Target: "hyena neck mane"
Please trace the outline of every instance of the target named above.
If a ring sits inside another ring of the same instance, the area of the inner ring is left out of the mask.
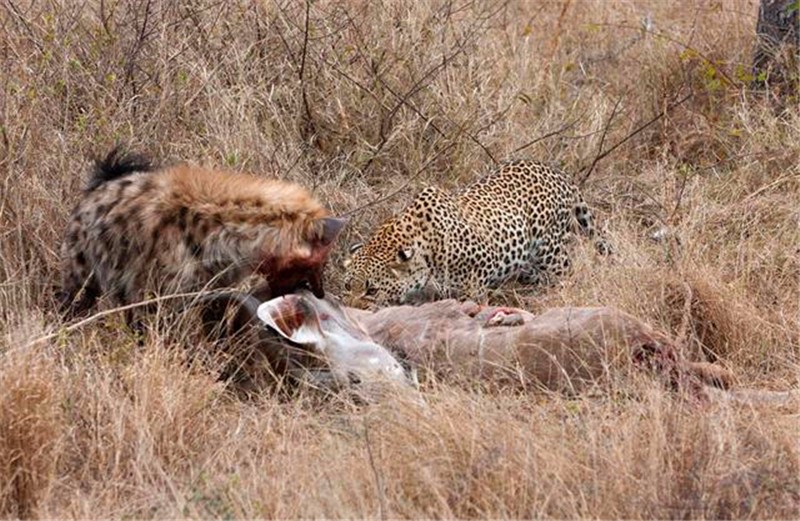
[[[88,191],[92,191],[103,184],[138,172],[149,172],[155,170],[156,166],[146,157],[138,154],[124,153],[121,147],[119,146],[110,151],[105,158],[100,158],[96,159],[86,189]]]
[[[177,210],[185,209],[199,219],[239,228],[243,230],[268,227],[276,231],[276,253],[297,247],[300,240],[311,240],[322,237],[324,220],[329,213],[305,188],[282,180],[261,178],[253,175],[230,171],[202,168],[186,165],[177,165],[166,170],[164,181],[168,184],[171,201],[167,204]]]

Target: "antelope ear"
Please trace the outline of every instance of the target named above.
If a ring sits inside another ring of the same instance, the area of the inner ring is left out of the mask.
[[[332,244],[340,234],[349,220],[345,218],[329,217],[322,218],[322,232],[320,241],[323,246],[327,246]]]
[[[308,305],[300,295],[292,294],[273,299],[263,303],[257,308],[257,316],[267,327],[289,340],[297,344],[318,345],[324,340],[319,319],[313,308]]]

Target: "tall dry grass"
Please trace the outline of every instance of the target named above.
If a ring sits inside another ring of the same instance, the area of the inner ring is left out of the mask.
[[[507,157],[536,157],[574,172],[617,251],[606,261],[579,243],[574,272],[555,287],[537,292],[509,287],[491,297],[535,310],[561,304],[617,306],[684,340],[693,357],[712,357],[736,371],[742,386],[796,388],[800,347],[800,117],[794,107],[782,112],[764,95],[746,89],[754,40],[755,2],[581,0],[552,2],[439,0],[376,2],[321,0],[314,2],[24,2],[6,0],[0,9],[0,262],[0,511],[4,517],[419,517],[790,518],[800,516],[800,459],[797,404],[779,408],[689,404],[643,381],[599,396],[572,399],[556,396],[488,394],[436,384],[424,390],[431,407],[423,412],[399,402],[361,409],[339,399],[263,391],[244,397],[216,378],[218,362],[198,363],[185,348],[196,347],[191,323],[158,319],[141,348],[114,316],[60,334],[52,300],[62,228],[86,175],[87,159],[121,140],[165,159],[186,159],[277,175],[309,185],[335,211],[353,216],[344,243],[363,239],[375,224],[405,203],[423,183],[460,187]],[[338,291],[342,247],[331,260],[330,287]],[[591,167],[598,154],[632,135],[628,141]]]

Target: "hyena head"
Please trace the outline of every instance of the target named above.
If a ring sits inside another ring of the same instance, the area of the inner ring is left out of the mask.
[[[281,296],[293,291],[306,283],[317,298],[324,298],[324,290],[323,273],[328,257],[336,239],[348,221],[344,218],[324,217],[315,221],[296,245],[283,255],[275,257],[268,257],[259,267],[258,271],[267,277],[273,297]]]

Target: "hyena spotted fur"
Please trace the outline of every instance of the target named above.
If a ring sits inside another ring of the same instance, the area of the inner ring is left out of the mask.
[[[263,275],[273,296],[283,295],[307,283],[318,297],[324,296],[322,272],[333,244],[345,221],[331,216],[324,207],[303,187],[285,181],[262,178],[247,174],[180,164],[159,167],[140,156],[123,154],[116,148],[104,159],[96,162],[91,178],[68,223],[63,249],[62,309],[71,315],[89,310],[102,294],[118,305],[141,301],[151,294],[182,293],[234,285],[253,273]]]

